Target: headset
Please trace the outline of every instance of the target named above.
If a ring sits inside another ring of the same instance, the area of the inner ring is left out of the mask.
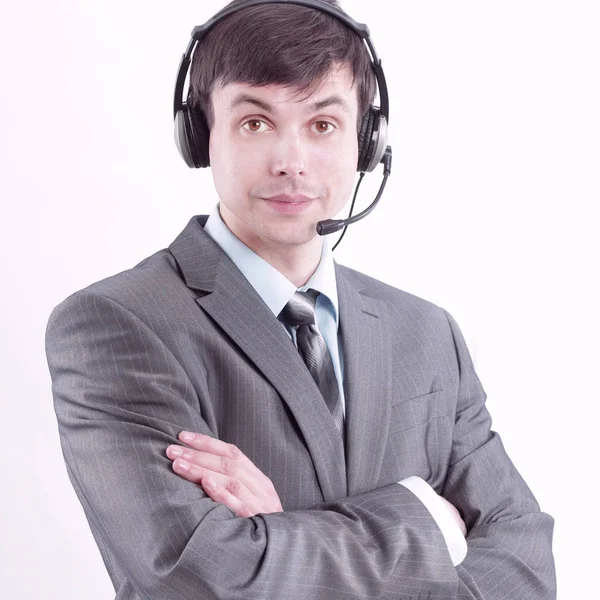
[[[190,65],[193,52],[206,34],[215,24],[235,12],[254,6],[268,4],[295,4],[318,10],[333,16],[349,27],[364,40],[372,58],[372,64],[379,92],[380,108],[371,103],[363,119],[358,136],[358,157],[357,170],[360,174],[360,179],[356,187],[350,212],[351,216],[358,189],[365,172],[372,172],[380,163],[384,163],[384,178],[376,199],[367,209],[355,216],[339,220],[328,219],[317,224],[317,231],[321,236],[331,233],[359,220],[369,214],[381,197],[391,170],[391,147],[387,145],[389,114],[388,90],[381,62],[378,57],[367,26],[354,20],[338,7],[319,0],[246,0],[232,6],[227,6],[202,25],[193,28],[190,41],[182,57],[177,74],[174,97],[174,125],[176,146],[185,163],[191,168],[204,168],[210,166],[209,151],[209,130],[205,116],[200,109],[192,109],[188,102],[183,100],[183,88]],[[339,244],[346,230],[337,242]]]

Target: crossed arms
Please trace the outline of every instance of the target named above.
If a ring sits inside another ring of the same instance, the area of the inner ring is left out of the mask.
[[[48,323],[46,347],[60,436],[68,473],[110,572],[112,561],[119,566],[111,574],[116,587],[124,584],[123,576],[142,598],[197,600],[207,598],[325,598],[329,600],[373,597],[400,598],[416,597],[483,599],[510,598],[531,599],[556,598],[554,571],[551,550],[553,519],[543,513],[503,449],[500,439],[491,429],[483,391],[456,323],[447,315],[455,342],[459,393],[451,461],[442,495],[461,511],[468,530],[468,555],[460,566],[453,567],[441,532],[424,505],[409,491],[397,483],[302,510],[277,511],[241,517],[201,487],[175,474],[165,448],[182,443],[178,436],[182,429],[214,436],[198,409],[198,393],[169,349],[144,320],[111,298],[84,291],[69,297],[54,310]]]

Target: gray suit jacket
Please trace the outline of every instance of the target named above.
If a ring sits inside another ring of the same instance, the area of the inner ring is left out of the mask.
[[[69,477],[81,502],[119,600],[282,599],[355,599],[555,598],[555,578],[551,547],[553,519],[540,511],[537,502],[507,456],[498,435],[491,431],[483,390],[456,322],[444,309],[336,263],[347,409],[347,454],[324,401],[287,333],[239,270],[203,229],[207,216],[194,216],[175,241],[137,265],[72,294],[52,311],[46,333],[46,348],[61,442]],[[207,433],[238,446],[273,482],[285,512],[240,518],[205,495],[201,487],[176,475],[165,451],[183,429]],[[397,481],[412,475],[420,476],[461,511],[469,531],[467,559],[454,568],[440,530],[422,503]]]

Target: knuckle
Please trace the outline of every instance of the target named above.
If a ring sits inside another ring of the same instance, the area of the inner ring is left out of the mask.
[[[237,468],[237,461],[231,459],[223,456],[222,461],[222,466],[225,472],[228,473],[232,474],[236,472]]]
[[[233,444],[229,444],[229,449],[231,456],[235,458],[239,458],[243,455],[241,451],[238,447]]]
[[[234,495],[238,495],[241,490],[242,485],[240,481],[236,479],[231,479],[228,483],[226,489],[231,493]]]
[[[207,485],[207,476],[203,476],[200,481],[201,484],[205,492],[212,498],[221,497],[222,493],[220,488],[217,486],[215,487]]]

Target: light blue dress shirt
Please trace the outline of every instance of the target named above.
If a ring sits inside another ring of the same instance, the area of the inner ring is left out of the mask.
[[[332,359],[345,418],[345,398],[343,388],[343,358],[342,345],[339,339],[339,314],[335,267],[328,236],[324,236],[322,251],[320,261],[315,271],[304,286],[298,288],[281,273],[242,242],[234,235],[221,218],[218,203],[210,215],[204,227],[205,231],[221,248],[244,275],[273,313],[276,318],[296,291],[305,291],[311,288],[319,292],[315,307],[315,323],[324,339]],[[454,565],[459,565],[467,554],[467,546],[464,536],[437,494],[423,479],[413,476],[398,482],[413,492],[426,507],[438,525],[445,540]],[[282,323],[281,324],[296,345],[295,330]]]

